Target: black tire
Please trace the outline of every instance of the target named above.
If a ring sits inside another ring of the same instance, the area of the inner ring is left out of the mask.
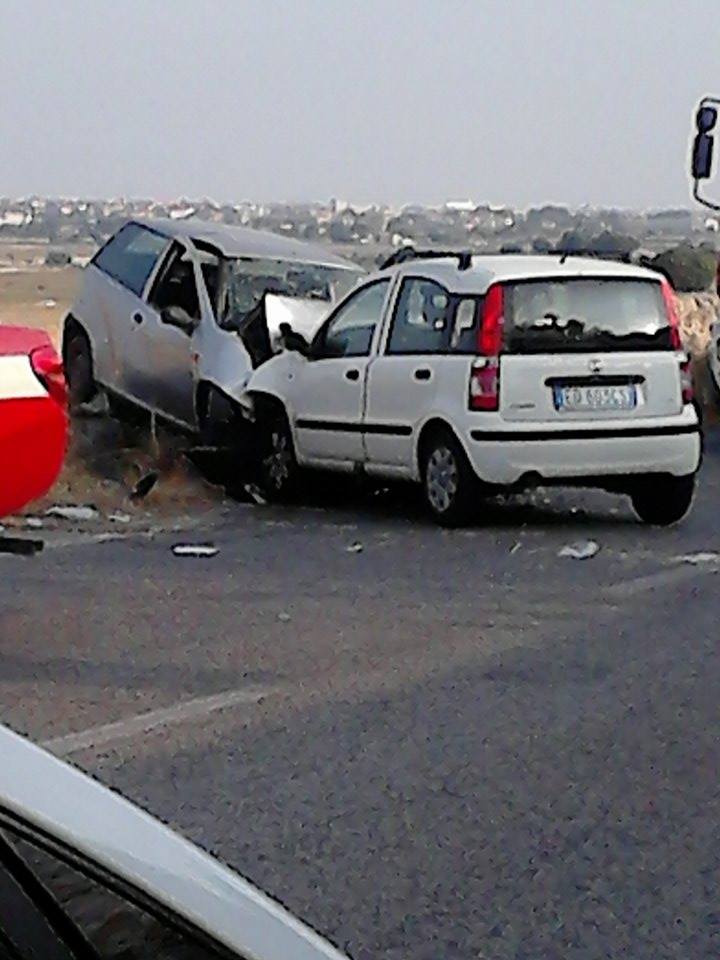
[[[423,491],[425,500],[432,516],[441,526],[454,527],[467,523],[476,511],[480,484],[461,445],[449,429],[435,431],[423,446],[421,465]]]
[[[681,477],[651,477],[639,482],[630,492],[633,507],[640,520],[648,524],[659,526],[667,526],[679,522],[689,511],[693,500],[695,485],[695,474]]]
[[[254,425],[245,418],[232,400],[216,388],[209,387],[198,398],[198,419],[200,443],[204,450],[199,454],[203,471],[214,482],[221,483],[230,497],[246,499],[245,487],[254,480],[255,465],[254,461],[255,433]]]
[[[283,410],[275,408],[262,415],[259,425],[257,477],[259,485],[269,502],[290,502],[295,499],[299,492],[301,472],[296,457],[291,429],[287,416]]]
[[[87,336],[82,329],[75,327],[68,332],[65,342],[63,352],[65,371],[68,387],[68,392],[70,408],[74,410],[92,400],[98,392],[98,388],[94,378],[94,367],[91,347]]]
[[[197,405],[199,432],[201,442],[204,446],[220,448],[227,450],[234,448],[237,440],[236,435],[237,423],[240,418],[230,399],[214,387],[207,387],[199,397]]]

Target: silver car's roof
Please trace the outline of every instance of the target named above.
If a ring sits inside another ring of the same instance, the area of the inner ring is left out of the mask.
[[[470,269],[459,270],[459,260],[454,257],[423,260],[419,258],[379,271],[375,276],[420,276],[435,280],[452,292],[465,293],[483,293],[494,283],[549,278],[569,279],[574,278],[634,279],[660,281],[661,275],[645,268],[627,264],[590,258],[567,257],[563,262],[559,256],[481,255],[472,257]]]
[[[308,243],[293,238],[277,235],[270,232],[215,223],[193,218],[175,220],[167,218],[147,219],[134,218],[131,222],[140,224],[165,236],[182,240],[196,240],[213,245],[228,257],[252,257],[301,262],[350,270],[360,273],[364,272],[359,266],[332,253],[322,245]]]
[[[0,812],[6,811],[59,840],[185,918],[249,960],[346,960],[343,954],[274,901],[226,867],[128,801],[77,770],[0,725]]]

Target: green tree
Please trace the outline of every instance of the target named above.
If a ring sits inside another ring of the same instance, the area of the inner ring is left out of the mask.
[[[716,254],[711,250],[695,248],[687,244],[682,244],[675,248],[667,250],[655,257],[652,263],[652,268],[664,274],[678,292],[690,292],[708,290],[715,282],[718,263]]]

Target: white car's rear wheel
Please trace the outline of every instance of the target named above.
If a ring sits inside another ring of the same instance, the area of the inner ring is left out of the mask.
[[[660,526],[667,526],[680,521],[690,511],[695,489],[695,475],[679,477],[649,478],[639,481],[630,494],[634,510],[642,521],[648,524]]]
[[[422,480],[425,499],[433,517],[442,525],[451,526],[461,525],[470,519],[476,506],[479,483],[460,444],[449,430],[438,430],[424,445],[422,465]]]

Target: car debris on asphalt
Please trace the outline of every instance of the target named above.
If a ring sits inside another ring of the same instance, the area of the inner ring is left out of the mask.
[[[280,622],[286,623],[290,622],[292,618],[290,614],[284,611],[278,613],[277,618]]]
[[[117,523],[126,524],[130,523],[132,519],[130,515],[121,511],[116,511],[109,514],[107,518],[110,522]]]
[[[32,556],[43,550],[44,546],[44,541],[4,536],[0,535],[0,553],[13,554],[23,556]]]
[[[585,560],[593,557],[599,552],[600,548],[599,544],[595,541],[591,540],[579,541],[563,546],[558,553],[558,557],[565,558],[570,558],[578,560]]]
[[[219,552],[219,548],[211,543],[185,544],[179,543],[172,546],[172,552],[175,556],[180,557],[209,558],[216,556]]]
[[[101,516],[99,512],[93,505],[54,505],[45,511],[45,516],[58,518],[76,522],[88,521],[97,519]]]
[[[363,552],[364,548],[363,544],[359,542],[355,542],[346,547],[346,552],[351,553],[359,553]]]
[[[257,505],[263,506],[267,505],[267,501],[263,495],[259,487],[253,484],[249,484],[244,487],[245,491]]]
[[[679,562],[695,565],[708,564],[720,564],[720,553],[707,551],[705,552],[700,552],[678,556],[676,559]]]
[[[33,529],[40,529],[44,527],[44,522],[42,518],[34,516],[28,516],[24,518],[24,524],[26,528]]]

